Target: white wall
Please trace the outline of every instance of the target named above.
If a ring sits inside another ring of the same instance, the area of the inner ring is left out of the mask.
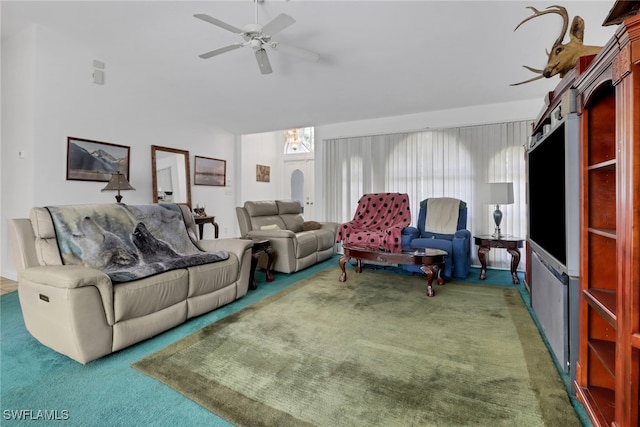
[[[15,268],[9,255],[6,228],[7,218],[27,217],[32,206],[114,202],[114,193],[100,191],[105,182],[66,181],[67,136],[70,136],[130,146],[130,181],[136,191],[123,192],[124,202],[132,204],[152,203],[151,164],[151,144],[190,150],[192,170],[194,154],[227,160],[227,177],[235,176],[236,136],[201,119],[188,116],[178,101],[166,98],[161,88],[149,86],[144,77],[124,64],[113,62],[88,46],[47,29],[34,26],[2,43],[2,205],[0,209],[2,223],[0,275],[15,279]],[[231,237],[236,224],[234,187],[192,186],[192,202],[207,205],[207,213],[216,216],[222,237]],[[96,58],[106,63],[104,86],[91,83],[92,62]],[[18,157],[19,150],[25,153],[24,159]]]
[[[0,156],[0,183],[1,187],[0,198],[0,268],[3,277],[15,278],[15,269],[10,261],[7,235],[6,218],[23,217],[34,200],[34,133],[35,89],[34,85],[36,65],[36,27],[31,27],[2,43],[2,66],[1,70],[2,116]],[[25,158],[20,158],[18,153],[23,151]]]
[[[24,156],[33,157],[33,137],[34,133],[33,112],[35,108],[34,89],[32,83],[34,79],[35,67],[35,31],[24,31],[16,36],[10,43],[2,46],[3,54],[10,56],[12,61],[2,61],[2,81],[11,80],[11,85],[2,85],[2,111],[3,115],[2,140],[0,159],[6,160],[2,162],[2,183],[7,184],[2,186],[2,203],[20,196],[26,204],[33,197],[32,192],[26,193],[20,190],[20,186],[14,185],[16,180],[22,183],[26,183],[25,187],[31,188],[33,180],[33,170],[31,162],[27,162],[18,155],[21,150]],[[11,126],[7,124],[23,122],[21,126]],[[4,101],[9,99],[16,100],[10,105]],[[17,206],[5,206],[9,209],[15,210]]]
[[[241,138],[241,152],[240,156],[242,177],[239,194],[240,205],[246,201],[284,199],[282,182],[283,178],[283,156],[284,142],[283,131],[244,135]],[[270,166],[270,182],[256,182],[256,168],[257,164]]]

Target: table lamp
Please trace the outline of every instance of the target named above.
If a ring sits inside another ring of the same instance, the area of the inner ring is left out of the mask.
[[[120,194],[120,191],[129,190],[136,190],[130,184],[122,173],[118,172],[114,174],[113,173],[111,179],[105,187],[100,191],[118,191],[117,195],[115,196],[117,203],[121,203],[122,197]]]
[[[495,230],[493,236],[491,237],[498,238],[506,236],[501,233],[500,226],[503,215],[499,205],[513,204],[514,200],[513,183],[509,182],[507,183],[489,183],[489,194],[488,199],[490,204],[495,204],[496,208],[493,214],[495,225]]]

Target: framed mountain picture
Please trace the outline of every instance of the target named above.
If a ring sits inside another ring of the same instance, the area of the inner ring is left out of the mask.
[[[67,167],[66,180],[93,181],[108,182],[115,173],[120,172],[129,180],[130,147],[126,146],[72,137],[67,137]]]

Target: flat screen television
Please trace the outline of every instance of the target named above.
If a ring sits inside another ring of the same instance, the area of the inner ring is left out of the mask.
[[[565,138],[564,123],[562,123],[550,134],[536,143],[528,152],[527,170],[528,194],[528,220],[529,232],[528,237],[533,247],[537,246],[553,258],[566,269],[567,261],[567,250],[566,183]]]

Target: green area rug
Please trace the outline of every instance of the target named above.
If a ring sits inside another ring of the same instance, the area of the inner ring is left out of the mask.
[[[401,275],[380,271],[349,272],[347,283],[338,282],[340,269],[333,267],[228,316],[133,364],[135,368],[163,382],[216,414],[238,425],[399,426],[581,426],[546,347],[517,289],[449,282],[432,298],[425,297],[425,279],[419,276]]]

